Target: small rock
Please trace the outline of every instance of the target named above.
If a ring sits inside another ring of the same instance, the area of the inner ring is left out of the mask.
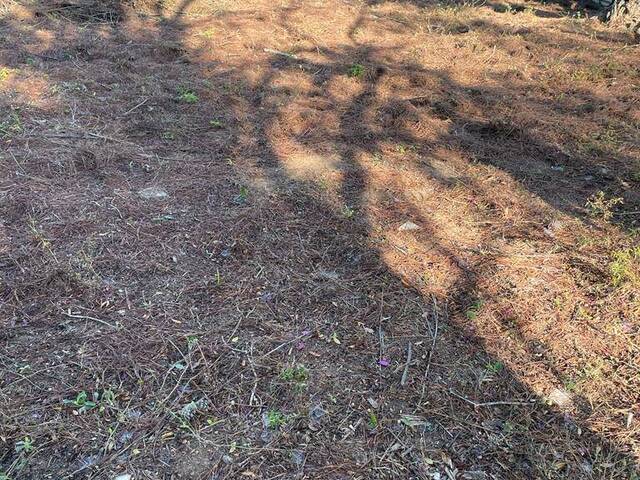
[[[565,169],[564,166],[558,165],[556,166],[551,166],[551,169],[555,171],[564,172]]]
[[[169,196],[167,192],[163,189],[159,187],[148,187],[139,191],[138,194],[140,197],[146,200],[158,200],[167,198]]]
[[[130,474],[122,474],[117,476],[112,480],[130,480],[132,479],[132,475]]]
[[[405,221],[398,229],[398,231],[412,231],[421,230],[420,226],[410,221]]]
[[[548,395],[548,401],[551,403],[556,405],[560,407],[566,407],[570,406],[572,402],[571,395],[567,392],[563,390],[556,388]]]
[[[266,303],[271,303],[274,301],[275,297],[274,293],[270,292],[265,292],[260,296],[260,300]]]
[[[309,414],[310,419],[317,422],[321,420],[326,414],[326,411],[319,405],[315,405],[310,409]]]
[[[320,425],[323,418],[326,414],[326,412],[320,405],[316,405],[309,409],[309,429],[313,431],[317,431],[320,429]]]

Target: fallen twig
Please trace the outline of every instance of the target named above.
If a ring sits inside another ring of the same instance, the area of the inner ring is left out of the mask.
[[[123,112],[122,116],[125,116],[132,112],[143,105],[148,101],[150,97],[147,98],[141,102],[124,113]]]
[[[296,55],[272,49],[266,48],[263,49],[264,52],[278,55],[297,60],[298,58]]]
[[[403,373],[401,379],[401,383],[400,381],[401,386],[405,386],[407,380],[408,372],[410,364],[412,357],[412,346],[411,342],[409,342],[407,350],[407,358]]]
[[[67,312],[63,311],[62,314],[70,318],[76,319],[89,320],[94,321],[114,329],[118,330],[120,328],[119,327],[112,324],[103,320],[93,317],[84,315],[76,314],[72,314],[70,308]]]
[[[258,358],[263,358],[268,356],[286,346],[309,335],[309,333],[305,333],[303,334],[298,336],[288,341],[281,344],[277,347],[268,352],[260,357]]]
[[[467,398],[459,394],[450,388],[448,392],[452,395],[474,406],[474,408],[495,406],[504,405],[521,405],[523,406],[532,405],[532,402],[516,401],[503,401],[481,402],[477,402]]]

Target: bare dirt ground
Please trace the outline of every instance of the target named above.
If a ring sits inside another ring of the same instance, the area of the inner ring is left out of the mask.
[[[50,1],[1,1],[0,13],[0,479],[590,479],[637,479],[640,456],[640,253],[637,224],[640,213],[640,50],[631,37],[568,5],[490,2],[474,4],[345,0]]]

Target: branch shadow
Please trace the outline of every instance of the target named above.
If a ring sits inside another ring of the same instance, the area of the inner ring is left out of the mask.
[[[199,113],[180,105],[180,122],[192,115],[220,119],[228,131],[203,134],[194,140],[157,143],[157,120],[170,108],[162,104],[142,122],[103,111],[102,123],[117,125],[104,134],[142,145],[156,157],[169,157],[176,152],[232,160],[227,174],[232,171],[240,183],[265,184],[272,199],[252,206],[258,213],[244,213],[246,252],[234,266],[240,270],[249,261],[285,263],[293,278],[306,278],[311,272],[333,272],[351,280],[348,286],[333,286],[320,297],[312,296],[305,281],[282,280],[274,293],[279,299],[258,308],[268,319],[321,312],[318,318],[356,316],[337,327],[321,319],[314,328],[326,333],[336,327],[347,337],[362,324],[389,337],[386,355],[404,356],[407,334],[418,352],[416,363],[409,365],[417,378],[402,388],[394,375],[372,370],[380,356],[371,352],[372,340],[334,360],[354,365],[347,383],[362,383],[361,410],[371,395],[394,405],[390,412],[412,412],[431,421],[415,429],[390,427],[352,443],[338,441],[328,446],[309,441],[303,473],[318,478],[392,478],[400,472],[408,478],[433,478],[428,453],[445,451],[454,470],[482,473],[488,478],[604,478],[623,471],[630,479],[638,471],[634,458],[588,428],[585,421],[592,413],[588,400],[576,394],[574,415],[550,406],[509,368],[502,368],[492,388],[485,388],[476,363],[483,365],[496,360],[490,340],[477,333],[466,314],[478,300],[493,301],[485,279],[494,275],[505,247],[498,235],[480,235],[479,241],[492,255],[464,259],[439,220],[427,216],[408,192],[394,191],[391,206],[381,217],[397,223],[394,207],[422,228],[415,238],[449,266],[451,280],[445,292],[432,292],[403,275],[399,262],[389,261],[385,248],[374,246],[382,224],[372,213],[373,168],[366,162],[387,156],[396,148],[408,153],[405,169],[426,185],[451,193],[462,184],[484,201],[492,219],[494,193],[473,175],[448,175],[439,160],[443,150],[469,158],[489,172],[500,171],[549,208],[541,213],[535,204],[519,204],[524,218],[547,225],[550,209],[585,223],[583,201],[598,191],[624,191],[634,158],[608,150],[624,171],[605,176],[595,155],[573,155],[540,134],[537,127],[491,110],[497,99],[524,100],[537,115],[565,116],[572,105],[520,97],[526,83],[514,80],[499,87],[462,83],[441,70],[391,61],[393,48],[379,49],[352,40],[353,44],[266,54],[263,68],[202,61],[207,49],[194,46],[186,34],[194,27],[185,15],[194,0],[183,0],[169,16],[159,1],[152,8],[159,20],[156,30],[130,32],[123,26],[131,12],[128,5],[118,2],[98,13],[64,7],[46,12],[83,25],[85,37],[71,38],[55,21],[49,46],[37,55],[45,71],[50,62],[62,62],[70,69],[77,63],[121,59],[124,73],[133,78],[138,65],[158,75],[161,92],[175,82],[176,65],[212,85]],[[543,342],[534,342],[516,326],[511,328],[528,361],[538,361],[555,384],[563,384],[561,364]],[[298,154],[325,162],[338,185],[319,195],[317,177],[300,176],[289,158]],[[438,316],[446,333],[437,349],[422,341],[414,316],[422,314],[429,325]],[[58,466],[64,474],[89,475],[93,468],[105,468],[113,457],[106,455],[86,468],[77,468],[78,452],[65,452]],[[106,28],[105,40],[128,50],[132,58],[88,46],[100,27],[86,23],[88,17]],[[2,20],[0,28],[10,42],[19,37],[25,46],[38,40],[9,17]],[[212,469],[213,478],[235,478],[253,461],[249,455],[236,465],[218,461]],[[260,232],[281,217],[295,225],[295,233],[284,230],[271,244]],[[33,293],[12,279],[2,295],[6,305]],[[408,98],[388,94],[393,83],[414,85],[425,94]],[[216,17],[230,28],[248,21],[256,12],[227,13]],[[278,464],[276,451],[272,462],[259,460],[263,475],[286,475],[291,469]],[[295,262],[286,244],[297,236],[302,252],[321,252],[307,255],[311,265]],[[399,441],[401,471],[385,470],[384,459]],[[74,289],[57,293],[54,283],[46,291],[50,305],[78,296]],[[358,310],[336,305],[335,299],[346,291],[357,292]],[[8,65],[24,64],[34,53],[16,48],[9,54]],[[276,22],[283,28],[295,31],[294,9],[286,9]],[[16,460],[16,451],[0,449],[0,465],[7,468]],[[221,387],[203,380],[193,387],[213,397]],[[177,460],[165,448],[162,469],[173,472]],[[218,181],[219,167],[203,166],[197,173]],[[15,229],[29,215],[27,210],[6,217]],[[584,90],[582,104],[596,105],[606,101]],[[364,66],[362,77],[345,80],[353,63]],[[46,468],[36,463],[22,478],[39,478]],[[192,237],[208,235],[206,224],[193,223]],[[208,212],[209,200],[200,192],[191,200]],[[20,165],[27,182],[44,174]],[[238,416],[260,417],[250,406],[238,409]],[[32,308],[30,317],[46,316],[49,306]],[[184,301],[201,302],[200,293],[186,292]],[[268,248],[289,251],[289,258],[279,259]],[[244,208],[244,198],[218,209]],[[420,378],[426,357],[431,361],[426,379]],[[428,117],[436,120],[437,130],[424,129]],[[505,399],[517,399],[524,404],[493,405]],[[336,439],[343,436],[338,427],[325,427]],[[463,105],[486,111],[474,118]],[[357,448],[376,453],[362,461]],[[195,278],[201,272],[189,265],[185,273]],[[269,388],[255,384],[259,394],[269,397]],[[448,306],[449,318],[431,303]],[[130,294],[151,294],[155,285]],[[554,462],[563,464],[550,474],[546,468]],[[335,392],[346,403],[354,400],[343,392]],[[283,77],[297,78],[298,86],[285,83]],[[330,377],[323,385],[340,384],[340,379]],[[8,278],[17,268],[2,265]],[[355,20],[352,33],[364,23],[362,17]],[[19,135],[8,148],[18,151]],[[640,205],[630,191],[630,207]],[[187,167],[173,167],[177,176]],[[558,450],[571,457],[557,459]],[[427,2],[409,2],[422,8]],[[524,429],[513,436],[514,426]]]

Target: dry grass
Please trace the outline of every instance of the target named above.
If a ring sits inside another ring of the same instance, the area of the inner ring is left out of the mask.
[[[219,478],[638,479],[640,279],[637,222],[640,200],[639,50],[630,37],[558,5],[439,4],[414,1],[237,2],[233,1],[113,2],[0,2],[0,274],[0,479],[112,478],[125,472],[136,478],[215,479]],[[419,229],[398,228],[409,221]]]

